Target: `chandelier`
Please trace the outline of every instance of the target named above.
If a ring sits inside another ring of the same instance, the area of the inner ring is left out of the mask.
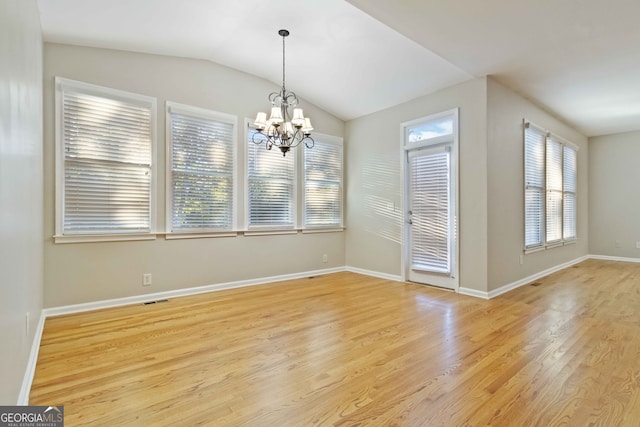
[[[256,144],[265,143],[266,149],[271,150],[274,146],[280,149],[284,156],[292,148],[302,143],[308,148],[313,148],[314,142],[310,135],[313,129],[309,118],[305,118],[301,108],[297,108],[299,101],[295,93],[291,91],[287,91],[285,87],[285,38],[290,34],[288,30],[282,29],[277,33],[282,36],[283,56],[282,87],[280,91],[269,94],[269,100],[272,106],[268,121],[264,112],[258,112],[254,124],[257,132],[253,134],[252,141]],[[293,110],[291,115],[290,108]]]

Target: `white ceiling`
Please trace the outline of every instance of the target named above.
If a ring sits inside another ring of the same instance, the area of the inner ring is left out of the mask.
[[[309,101],[345,120],[361,116],[472,78],[490,74],[510,87],[559,115],[589,136],[640,129],[640,26],[637,22],[640,4],[637,0],[393,0],[240,0],[38,0],[44,37],[48,41],[211,60],[267,79],[279,85],[281,81],[281,40],[276,31],[286,27],[292,34],[287,39],[287,87]]]

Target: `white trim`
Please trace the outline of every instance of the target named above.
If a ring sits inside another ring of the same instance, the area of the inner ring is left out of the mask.
[[[458,292],[459,294],[474,297],[483,299],[487,300],[490,299],[489,294],[488,292],[481,291],[470,288],[463,287],[459,287]]]
[[[130,234],[116,234],[94,235],[54,235],[53,237],[56,244],[76,243],[99,242],[126,241],[151,240],[155,240],[157,236],[156,233],[146,233],[142,234],[136,233]]]
[[[583,256],[556,266],[552,267],[524,278],[508,284],[487,293],[488,299],[494,298],[505,293],[522,286],[561,270],[586,260],[591,257],[588,255]]]
[[[55,233],[54,237],[55,243],[86,242],[121,240],[144,240],[155,238],[155,234],[158,228],[157,223],[157,192],[158,170],[157,98],[136,93],[54,76],[55,100],[54,146],[55,154]],[[154,237],[124,239],[102,239],[101,236],[123,236],[124,234],[117,235],[106,232],[100,234],[98,238],[94,235],[65,235],[64,230],[65,169],[64,164],[65,150],[64,152],[63,93],[67,91],[75,91],[87,95],[130,103],[150,109],[150,130],[151,148],[149,169],[151,176],[149,190],[149,233],[132,233],[139,235],[146,234]],[[80,236],[85,236],[89,239],[77,238]]]
[[[347,266],[343,269],[345,271],[365,275],[378,278],[395,281],[402,282],[403,281],[400,275],[394,275],[360,268]]]
[[[25,406],[29,404],[29,397],[34,376],[38,357],[41,340],[44,327],[45,318],[46,316],[43,309],[40,314],[40,318],[35,332],[24,376],[17,403],[20,406]]]
[[[298,229],[271,229],[273,230],[266,229],[262,230],[258,229],[248,230],[242,231],[243,235],[248,236],[254,236],[277,235],[283,235],[298,234],[300,230]]]
[[[300,231],[304,234],[326,233],[338,232],[341,232],[345,230],[345,227],[334,227],[322,228],[318,227],[320,228],[305,228]]]
[[[587,256],[590,259],[604,260],[611,261],[627,262],[634,263],[640,263],[640,258],[634,258],[622,257],[610,256],[591,254]]]
[[[179,233],[165,233],[165,239],[168,240],[189,239],[208,238],[230,237],[234,237],[238,235],[238,232],[234,231],[227,232],[211,232],[205,233],[201,232],[185,233],[187,232]]]
[[[230,289],[259,285],[334,273],[345,271],[343,267],[333,268],[267,277],[215,284],[189,288],[161,292],[107,300],[63,306],[44,309],[45,316],[50,317],[102,309],[142,303],[155,300],[173,298]]]

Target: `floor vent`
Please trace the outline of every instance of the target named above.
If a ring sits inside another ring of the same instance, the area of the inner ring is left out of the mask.
[[[144,302],[143,305],[152,305],[152,304],[168,302],[170,300],[166,299],[161,299],[163,300],[152,301]]]

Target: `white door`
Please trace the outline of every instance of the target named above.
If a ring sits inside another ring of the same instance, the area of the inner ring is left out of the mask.
[[[456,210],[457,202],[455,133],[452,129],[451,134],[434,136],[418,142],[405,141],[406,164],[405,169],[405,206],[406,210],[405,233],[405,278],[410,281],[458,290]],[[424,127],[425,123],[419,123],[416,127]],[[404,134],[409,136],[411,131]]]

